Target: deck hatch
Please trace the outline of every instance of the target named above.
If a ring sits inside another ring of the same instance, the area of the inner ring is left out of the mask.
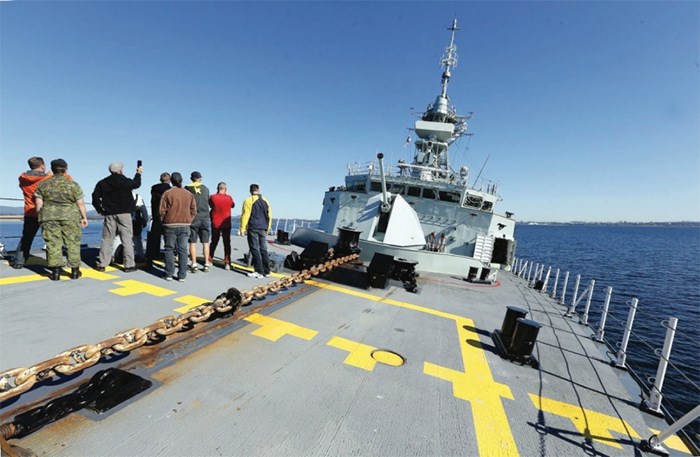
[[[374,349],[370,354],[371,358],[380,363],[387,365],[397,367],[404,365],[406,360],[405,358],[396,352],[385,349]]]

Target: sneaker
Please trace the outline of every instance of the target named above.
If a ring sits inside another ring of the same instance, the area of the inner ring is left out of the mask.
[[[162,278],[166,281],[171,281],[174,279],[170,276],[165,276]]]
[[[256,272],[251,272],[246,275],[251,278],[258,279],[262,278],[264,277],[260,274]]]
[[[196,273],[200,270],[198,270],[198,266],[197,264],[193,264],[189,266],[189,271],[192,273]]]
[[[209,264],[205,264],[202,269],[203,272],[209,272],[210,270],[210,266]]]
[[[185,278],[178,278],[177,281],[180,282],[185,282]]]
[[[270,278],[271,276],[271,274],[269,273],[265,274],[262,276],[265,278]]]
[[[231,268],[230,264],[225,264],[224,268],[226,271],[230,271],[231,269]]]

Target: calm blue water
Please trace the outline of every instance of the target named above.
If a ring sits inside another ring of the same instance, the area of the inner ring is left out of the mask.
[[[595,279],[596,283],[589,321],[590,326],[597,328],[607,286],[614,288],[605,330],[605,338],[614,345],[620,342],[629,310],[629,302],[633,296],[640,299],[628,349],[628,365],[645,380],[656,375],[659,356],[653,353],[653,348],[662,349],[666,330],[660,323],[670,317],[678,318],[677,332],[670,358],[670,364],[662,390],[664,404],[678,418],[700,403],[700,364],[698,357],[700,350],[700,227],[604,226],[580,225],[544,226],[519,225],[516,229],[516,256],[552,267],[552,284],[556,268],[562,269],[557,293],[560,297],[564,271],[570,271],[569,286],[567,292],[567,306],[571,301],[576,274],[581,274],[580,293],[584,290],[590,280]],[[584,299],[576,310],[582,312],[585,305]]]
[[[606,286],[614,287],[605,337],[613,345],[620,341],[632,296],[639,298],[639,305],[628,350],[628,365],[645,379],[655,376],[659,358],[652,349],[662,347],[665,334],[661,322],[673,316],[679,319],[678,329],[670,359],[673,365],[669,368],[663,388],[664,404],[677,418],[700,403],[700,363],[697,358],[700,351],[700,227],[686,227],[593,226],[589,225],[539,226],[518,225],[516,232],[518,257],[562,269],[558,292],[560,296],[564,272],[569,271],[571,275],[567,292],[568,304],[573,295],[574,278],[577,273],[582,275],[581,292],[592,278],[597,281],[589,322],[595,328],[598,324]],[[17,246],[22,225],[21,221],[0,221],[0,239],[11,251]],[[84,232],[83,242],[94,244],[99,242],[102,224],[98,221],[93,221]],[[33,245],[37,248],[44,244],[39,236]],[[289,220],[287,229],[291,231],[293,222]],[[585,302],[581,301],[578,310],[582,311]],[[278,227],[284,228],[284,219]]]

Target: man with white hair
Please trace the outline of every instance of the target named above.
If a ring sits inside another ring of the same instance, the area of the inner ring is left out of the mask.
[[[98,182],[92,194],[92,203],[98,213],[104,216],[102,236],[98,265],[94,268],[102,272],[111,263],[113,243],[115,236],[119,235],[122,243],[124,255],[124,272],[132,272],[136,270],[133,245],[132,212],[135,208],[135,201],[131,191],[140,187],[141,181],[142,166],[138,166],[134,178],[130,179],[123,175],[124,164],[120,162],[114,162],[109,165],[110,175]]]

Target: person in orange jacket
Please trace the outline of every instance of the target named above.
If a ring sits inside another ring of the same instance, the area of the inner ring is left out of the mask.
[[[30,169],[19,176],[19,186],[22,190],[24,201],[24,221],[21,239],[15,253],[14,259],[12,265],[16,269],[22,269],[26,260],[30,255],[31,246],[40,226],[37,213],[34,195],[39,184],[52,176],[51,172],[46,173],[46,167],[43,158],[35,156],[28,159],[28,164]]]

